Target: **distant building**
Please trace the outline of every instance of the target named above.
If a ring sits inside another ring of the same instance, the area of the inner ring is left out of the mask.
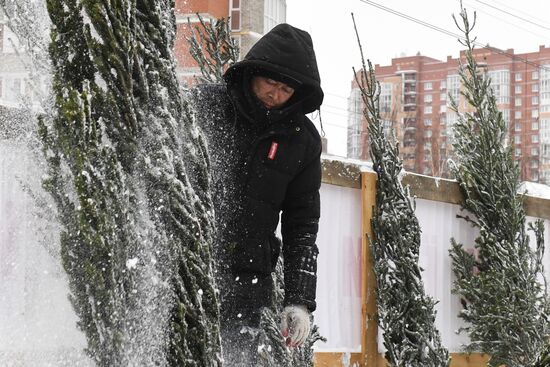
[[[14,34],[6,25],[7,21],[4,17],[3,12],[0,12],[0,107],[16,108],[20,107],[22,100],[26,100],[26,105],[38,108],[40,102],[38,102],[40,91],[44,89],[47,76],[35,77],[35,80],[30,80],[28,70],[26,66],[30,63],[30,59]]]
[[[387,127],[393,125],[400,144],[400,151],[406,170],[423,174],[444,177],[448,175],[447,161],[451,154],[452,128],[457,119],[457,114],[450,109],[450,95],[458,101],[459,113],[469,109],[460,92],[462,88],[458,73],[459,61],[465,59],[464,50],[458,59],[448,56],[446,62],[423,56],[402,57],[393,59],[391,65],[383,66],[375,65],[375,74],[381,85],[380,106],[382,115],[386,120]],[[513,48],[503,51],[486,48],[474,50],[474,57],[480,65],[485,66],[490,76],[500,111],[508,125],[510,142],[514,147],[514,156],[520,163],[522,180],[550,184],[550,49],[540,45],[539,51],[515,55]],[[362,104],[357,84],[353,81],[349,101],[348,156],[353,158],[368,159],[368,139],[365,120],[362,116]]]

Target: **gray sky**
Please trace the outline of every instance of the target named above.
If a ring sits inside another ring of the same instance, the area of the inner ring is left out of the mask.
[[[456,34],[460,33],[452,20],[452,14],[458,14],[460,10],[459,0],[341,0],[337,1],[319,0],[287,0],[287,22],[309,32],[312,36],[319,66],[323,88],[326,96],[321,111],[330,154],[346,156],[347,102],[351,81],[353,77],[352,67],[360,65],[360,58],[350,13],[354,12],[366,58],[377,64],[388,65],[394,57],[415,55],[417,53],[443,60],[449,55],[457,57],[462,47],[455,38],[385,11],[367,3],[372,2]],[[516,53],[537,51],[540,44],[550,46],[550,0],[464,0],[463,4],[468,10],[477,12],[477,23],[474,33],[480,43],[504,49],[513,48]]]

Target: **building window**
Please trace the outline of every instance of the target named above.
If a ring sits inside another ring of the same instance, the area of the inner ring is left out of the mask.
[[[424,90],[432,90],[432,82],[425,82],[424,85]]]
[[[491,81],[491,87],[493,90],[498,104],[506,104],[510,103],[510,74],[509,70],[496,70],[488,72],[488,76]]]
[[[517,122],[516,121],[514,128],[515,126],[514,130],[517,132],[521,131],[521,123]]]
[[[432,106],[425,106],[424,113],[427,114],[432,114]]]
[[[520,119],[522,115],[521,112],[522,111],[515,111],[515,114],[514,115],[516,119]]]
[[[241,28],[241,15],[240,0],[231,0],[231,7],[230,11],[231,23],[231,30],[234,31],[239,31]]]
[[[446,83],[448,94],[450,98],[449,98],[447,103],[449,104],[451,99],[457,102],[459,101],[460,91],[460,79],[459,75],[448,75],[446,81]]]
[[[265,0],[264,5],[264,34],[268,32],[278,24],[286,22],[286,0]]]
[[[515,106],[521,106],[522,102],[521,98],[519,97],[517,98],[515,98]]]
[[[425,130],[424,133],[424,137],[427,138],[431,138],[432,136],[432,130]]]
[[[532,122],[532,127],[531,125],[532,130],[538,130],[539,128],[539,124],[536,120],[535,122]]]
[[[441,105],[440,107],[440,111],[438,112],[442,113],[446,113],[447,106],[445,105]]]
[[[538,160],[532,160],[531,163],[531,168],[537,168],[539,167],[539,163]]]
[[[391,111],[392,99],[392,84],[390,83],[380,83],[380,90],[379,101],[380,111],[383,112],[389,112]]]
[[[424,125],[427,126],[432,126],[432,120],[430,119],[424,119]]]
[[[514,138],[514,144],[517,145],[521,144],[521,136],[519,135],[515,135]]]
[[[522,79],[522,74],[518,72],[519,73],[515,73],[515,81],[521,81]]]
[[[515,88],[515,93],[517,94],[521,94],[522,92],[522,86],[520,85],[516,85]]]
[[[424,102],[427,103],[431,103],[432,101],[432,95],[430,94],[426,94],[424,97]]]
[[[532,105],[537,105],[539,104],[539,100],[538,96],[532,96],[531,101]]]
[[[536,135],[531,135],[531,142],[534,143],[539,143],[539,136],[535,134]]]
[[[538,109],[535,109],[531,111],[531,117],[533,118],[537,118],[539,117],[539,113]]]
[[[537,156],[539,155],[539,151],[537,147],[533,147],[532,149],[531,147],[531,155],[533,156]]]
[[[441,90],[446,89],[446,81],[444,80],[440,82],[440,88]]]
[[[521,148],[516,148],[515,151],[515,156],[518,157],[521,155]]]
[[[533,171],[535,172],[532,172],[532,181],[537,182],[539,179],[539,175],[537,171]]]
[[[532,92],[538,92],[539,90],[539,84],[532,84],[531,88]]]
[[[440,93],[440,101],[446,101],[447,97],[447,94],[445,93]]]
[[[532,80],[538,80],[539,78],[539,72],[537,71],[533,71],[532,74]]]
[[[359,89],[352,89],[348,102],[348,115],[347,148],[348,146],[347,153],[348,157],[353,158],[360,158],[362,142],[361,137],[361,123],[362,109],[361,94]]]

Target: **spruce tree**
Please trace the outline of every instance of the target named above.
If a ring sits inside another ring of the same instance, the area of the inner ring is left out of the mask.
[[[435,325],[435,301],[425,293],[419,265],[420,227],[414,212],[414,204],[411,199],[409,189],[403,187],[401,180],[403,173],[402,162],[399,157],[398,146],[393,135],[389,137],[384,134],[383,120],[380,115],[379,101],[380,89],[370,59],[366,67],[358,34],[357,36],[362,57],[362,70],[358,73],[353,71],[360,90],[364,107],[364,116],[368,123],[370,154],[377,175],[376,202],[372,223],[374,238],[369,238],[373,257],[377,288],[378,313],[377,318],[384,335],[385,356],[391,366],[443,367],[449,365],[449,353],[442,345],[439,332]]]
[[[487,74],[476,62],[473,55],[475,40],[470,37],[476,21],[471,24],[465,9],[461,8],[461,26],[455,17],[456,26],[465,34],[461,42],[467,49],[465,63],[461,65],[459,73],[463,87],[462,95],[474,111],[465,113],[458,113],[458,101],[452,101],[452,107],[460,116],[454,128],[453,148],[458,161],[451,169],[464,196],[462,208],[471,214],[462,217],[480,230],[475,242],[476,255],[468,252],[453,239],[450,253],[455,277],[454,292],[461,296],[464,307],[459,316],[467,322],[467,326],[462,329],[470,335],[468,350],[476,350],[491,355],[488,366],[522,367],[531,365],[540,354],[545,339],[548,335],[548,303],[542,264],[542,257],[544,249],[542,221],[536,221],[531,227],[536,235],[536,249],[531,249],[526,231],[525,212],[522,205],[522,195],[517,194],[519,183],[519,168],[513,157],[513,147],[506,145],[507,126],[500,111]]]
[[[168,0],[46,0],[52,23],[50,53],[53,71],[53,89],[55,97],[55,115],[52,120],[43,117],[38,124],[49,171],[43,185],[55,200],[61,225],[61,257],[69,279],[70,297],[87,341],[87,352],[98,366],[151,365],[168,366],[217,366],[221,365],[218,306],[211,261],[212,209],[207,177],[208,161],[202,137],[194,125],[187,102],[183,99],[178,86],[172,49],[175,36],[174,1]]]

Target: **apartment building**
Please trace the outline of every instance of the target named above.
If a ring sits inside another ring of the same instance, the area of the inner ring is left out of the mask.
[[[387,126],[393,126],[396,136],[400,143],[400,151],[406,170],[429,175],[446,177],[449,171],[447,163],[452,154],[451,148],[453,128],[458,116],[450,107],[451,97],[457,101],[459,112],[466,112],[469,107],[460,93],[462,88],[458,72],[460,62],[465,60],[464,50],[458,58],[449,57],[444,61],[420,55],[392,59],[391,65],[375,65],[375,74],[381,85],[380,104],[381,112]],[[479,65],[484,67],[490,78],[500,111],[508,125],[509,141],[514,147],[514,155],[520,164],[522,180],[546,183],[550,183],[550,48],[540,46],[538,51],[516,55],[513,49],[501,50],[490,48],[481,48],[474,51],[474,56]],[[348,157],[368,159],[368,139],[365,120],[359,112],[362,108],[358,88],[353,81],[349,102]]]

